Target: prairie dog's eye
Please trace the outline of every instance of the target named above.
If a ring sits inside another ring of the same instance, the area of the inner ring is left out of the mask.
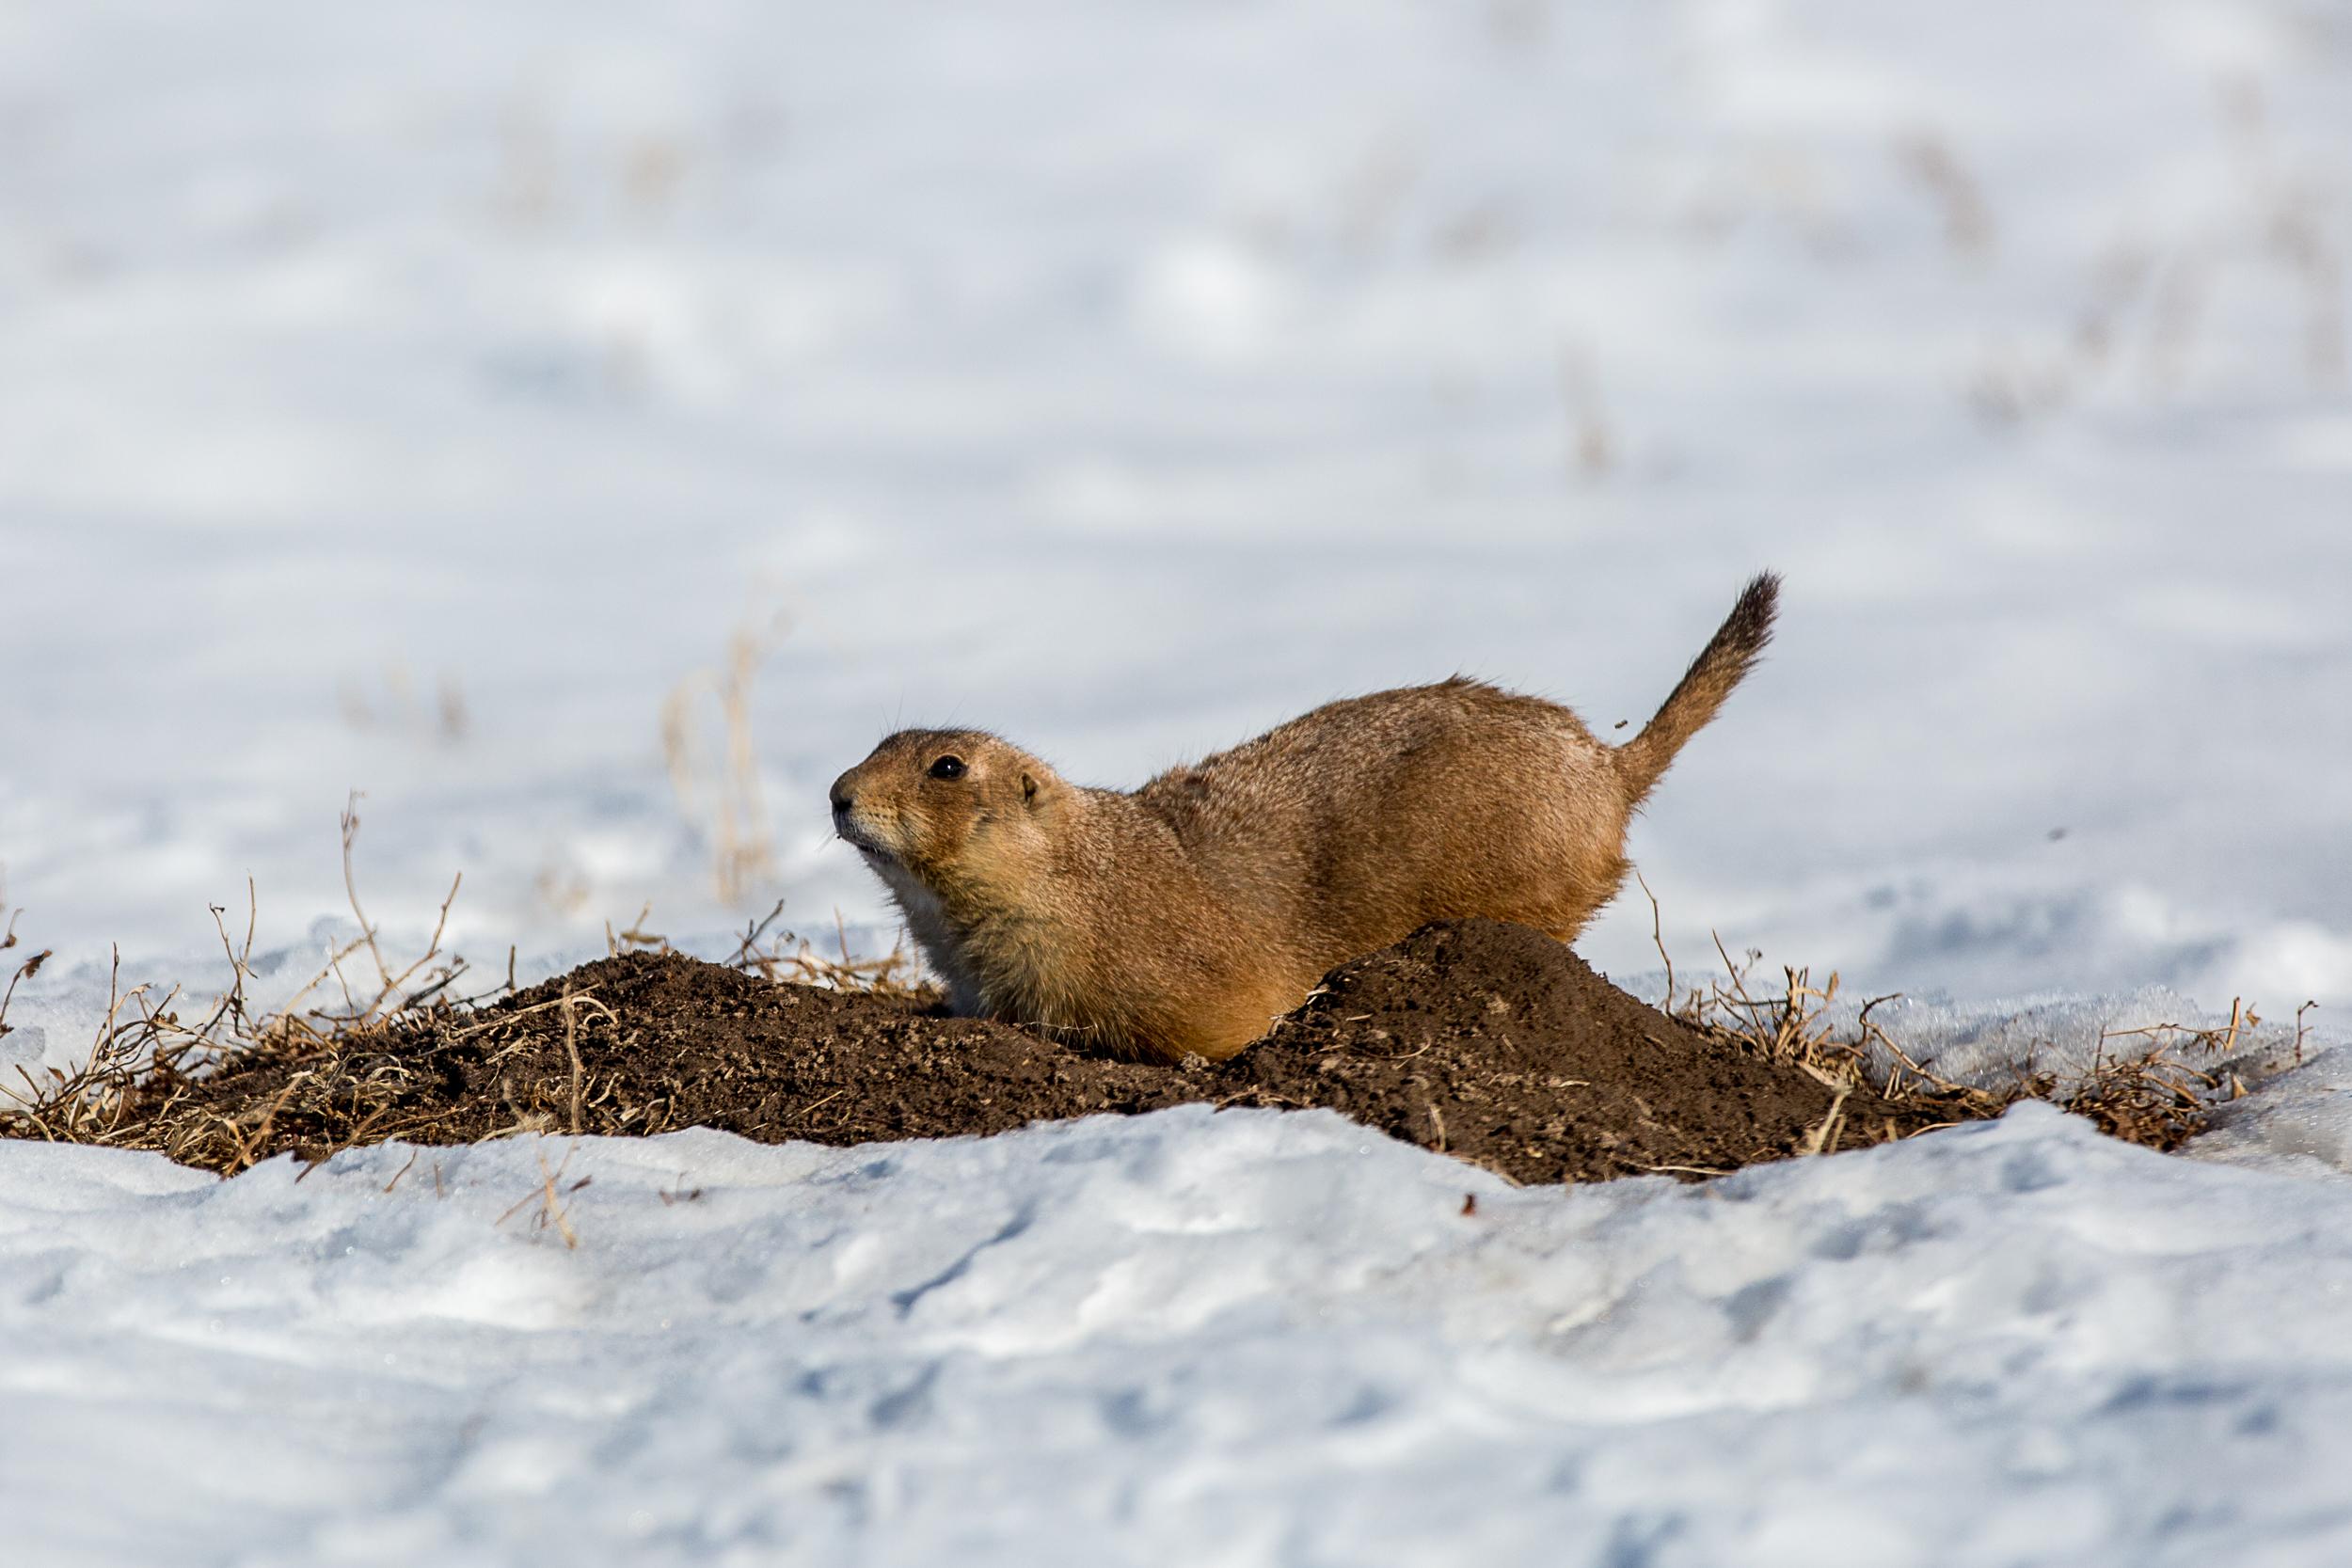
[[[966,771],[966,766],[962,759],[952,754],[939,756],[930,766],[929,772],[931,777],[944,780],[954,780],[962,777]]]

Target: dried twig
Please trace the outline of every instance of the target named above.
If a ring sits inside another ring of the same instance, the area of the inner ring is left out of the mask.
[[[359,825],[357,804],[364,793],[355,788],[350,793],[341,821],[343,878],[349,902],[378,972],[383,990],[388,992],[391,987],[390,974],[376,942],[374,930],[361,908],[357,891],[353,854]]]
[[[559,1191],[558,1184],[578,1148],[576,1144],[564,1153],[563,1161],[550,1170],[541,1148],[537,1155],[543,1180],[541,1185],[519,1200],[494,1222],[494,1227],[501,1226],[535,1199],[542,1205],[532,1226],[534,1232],[553,1228],[560,1234],[567,1249],[577,1249],[579,1238],[569,1222],[567,1211],[561,1198],[587,1187],[593,1178],[584,1177]]]
[[[1659,901],[1637,867],[1635,873],[1637,882],[1651,905],[1653,912],[1653,942],[1665,967],[1666,976],[1665,994],[1660,1005],[1660,1010],[1671,1016],[1674,1012],[1676,990],[1673,961],[1662,941],[1662,919]]]

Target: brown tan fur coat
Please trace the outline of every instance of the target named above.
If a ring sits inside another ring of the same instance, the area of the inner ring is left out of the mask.
[[[1161,774],[1130,794],[1072,785],[1037,758],[983,731],[914,729],[891,736],[832,786],[834,825],[883,879],[959,1011],[1013,1021],[1131,1054],[1174,1061],[1188,1053],[1223,1059],[1262,1036],[1332,968],[1439,919],[1482,916],[1529,925],[1568,942],[1616,892],[1629,868],[1623,851],[1629,819],[1688,739],[1713,718],[1770,640],[1778,583],[1770,573],[1756,578],[1650,722],[1622,748],[1605,746],[1565,707],[1462,678],[1331,703],[1232,749]]]

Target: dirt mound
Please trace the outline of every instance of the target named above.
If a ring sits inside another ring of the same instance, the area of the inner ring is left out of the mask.
[[[1460,1154],[1526,1180],[1584,1180],[1644,1171],[1716,1172],[1799,1152],[1828,1117],[1836,1092],[1801,1068],[1768,1061],[1739,1042],[1696,1031],[1615,988],[1558,942],[1529,928],[1482,920],[1430,926],[1400,943],[1332,972],[1315,997],[1221,1073],[1288,1103],[1326,1105],[1403,1138]],[[1941,1107],[1897,1106],[1859,1088],[1845,1096],[1831,1148],[1875,1142],[1950,1118]]]
[[[1583,1181],[1648,1171],[1697,1176],[1812,1148],[1836,1107],[1830,1148],[1904,1134],[1951,1113],[1853,1090],[1842,1100],[1809,1073],[1677,1022],[1610,986],[1563,945],[1526,928],[1471,920],[1436,926],[1338,971],[1266,1039],[1228,1063],[1172,1068],[1101,1059],[998,1022],[952,1018],[916,999],[780,984],[670,953],[605,958],[480,1010],[448,1009],[373,1033],[245,1051],[205,1076],[151,1081],[131,1118],[144,1134],[125,1141],[230,1172],[282,1150],[318,1159],[339,1148],[396,1138],[441,1145],[523,1132],[642,1134],[701,1124],[760,1140],[831,1144],[996,1132],[1041,1120],[1101,1113],[1138,1113],[1186,1102],[1334,1109],[1398,1137],[1473,1161],[1522,1181]]]

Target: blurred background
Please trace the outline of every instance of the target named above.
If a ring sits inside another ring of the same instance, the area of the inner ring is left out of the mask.
[[[867,5],[164,6],[16,1],[0,17],[0,901],[63,968],[217,955],[209,906],[258,897],[262,947],[301,943],[345,909],[337,818],[358,789],[358,882],[376,920],[421,931],[460,871],[454,940],[477,959],[602,949],[608,920],[708,944],[783,898],[795,929],[887,948],[888,908],[826,823],[824,785],[894,726],[948,721],[998,729],[1085,782],[1126,785],[1335,696],[1466,672],[1570,702],[1601,732],[1646,718],[1755,569],[1788,574],[1775,655],[1670,775],[1633,839],[1678,963],[1752,947],[1867,988],[1987,996],[2172,984],[2213,1005],[2352,1000],[2352,441],[2345,314],[2352,234],[2352,8],[2312,0],[2010,0],[1966,7],[1826,0]],[[1605,970],[1655,969],[1650,907],[1633,889],[1580,944]]]

